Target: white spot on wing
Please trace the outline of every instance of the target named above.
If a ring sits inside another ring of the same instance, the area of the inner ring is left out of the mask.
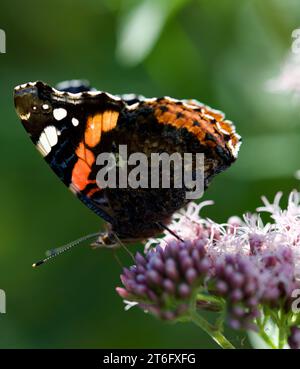
[[[138,102],[130,105],[125,104],[127,105],[126,106],[128,110],[132,110],[136,109],[139,105],[141,103]]]
[[[40,136],[37,146],[42,155],[45,156],[49,154],[51,150],[51,148],[50,143],[49,143],[46,135],[44,130]]]
[[[183,105],[188,108],[191,109],[196,110],[194,109],[199,109],[199,106],[193,105],[189,103],[183,102]]]
[[[58,108],[53,110],[53,115],[55,119],[59,121],[63,119],[67,116],[67,111],[65,109],[61,108]]]
[[[72,118],[72,123],[74,127],[75,125],[75,127],[79,125],[79,120],[75,118]]]
[[[43,156],[47,156],[51,151],[51,148],[57,144],[58,142],[58,135],[60,135],[60,131],[57,130],[55,126],[49,126],[44,129],[39,138],[37,145],[38,150],[40,151]]]
[[[103,91],[88,91],[84,93],[90,96],[97,96],[103,93],[101,92]],[[83,94],[81,93],[79,93],[79,96]],[[75,95],[77,94],[72,94]]]
[[[241,141],[240,141],[234,146],[231,139],[228,143],[228,146],[234,158],[237,158],[238,157],[238,153],[241,145]],[[240,140],[240,136],[238,135],[237,136]]]
[[[20,114],[20,118],[23,120],[28,120],[30,118],[31,114],[30,112],[26,114]]]
[[[122,100],[121,99],[119,96],[113,95],[109,93],[106,92],[105,94],[110,98],[113,100],[118,101]]]
[[[44,132],[46,135],[50,145],[52,147],[56,145],[58,141],[57,132],[56,128],[53,126],[49,126],[45,128]]]
[[[164,99],[167,99],[168,101],[176,103],[177,102],[178,102],[182,101],[168,96],[164,96]]]
[[[215,119],[212,115],[205,113],[204,112],[204,117],[211,121],[215,121]]]
[[[157,98],[144,98],[143,101],[149,103],[155,103],[157,100]]]
[[[41,144],[39,141],[37,144],[37,148],[43,157],[47,156],[47,152]]]
[[[224,135],[229,135],[233,132],[229,132],[228,130],[222,128],[219,122],[217,122],[216,127],[217,125],[217,129],[220,130],[218,131]]]

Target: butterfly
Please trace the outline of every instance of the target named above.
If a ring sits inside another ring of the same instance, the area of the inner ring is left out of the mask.
[[[226,120],[223,113],[213,109],[195,100],[179,100],[168,97],[148,98],[136,94],[116,95],[92,89],[86,81],[73,80],[60,83],[55,89],[40,81],[27,83],[16,87],[14,93],[14,100],[17,114],[32,141],[51,168],[65,185],[89,208],[107,222],[107,231],[100,235],[97,241],[99,245],[115,245],[118,241],[128,243],[156,236],[171,223],[172,215],[190,201],[186,195],[190,189],[185,186],[179,188],[171,187],[142,188],[120,187],[112,188],[99,186],[96,175],[103,166],[97,164],[99,155],[106,152],[117,158],[119,146],[127,148],[128,154],[141,153],[148,158],[154,153],[181,154],[204,154],[203,173],[204,190],[209,185],[213,177],[230,166],[237,158],[241,140],[232,122]],[[198,169],[194,161],[188,168],[192,178],[196,176]],[[114,165],[120,172],[121,162],[117,160]],[[162,176],[163,172],[160,167],[157,175]]]

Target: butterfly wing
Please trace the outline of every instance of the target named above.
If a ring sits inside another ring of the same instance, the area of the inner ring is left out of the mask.
[[[241,138],[236,134],[234,125],[220,112],[212,109],[194,100],[176,100],[168,97],[148,99],[138,95],[128,95],[114,96],[104,92],[91,90],[88,85],[74,82],[59,85],[61,92],[41,82],[31,83],[17,87],[15,91],[15,103],[17,112],[24,126],[32,140],[53,170],[84,204],[112,225],[112,229],[124,240],[152,237],[161,230],[157,223],[167,224],[174,212],[188,203],[186,196],[187,188],[129,188],[99,188],[97,181],[97,158],[100,153],[110,153],[117,157],[120,145],[126,146],[129,156],[133,153],[143,153],[149,158],[152,153],[180,153],[182,158],[185,153],[204,153],[204,186],[207,187],[215,175],[229,167],[236,160]],[[197,168],[192,169],[194,175]],[[158,178],[162,178],[161,171]]]
[[[68,186],[84,204],[111,224],[113,220],[112,210],[107,203],[104,192],[97,185],[95,179],[91,179],[91,173],[98,153],[95,149],[101,140],[102,132],[111,130],[117,123],[119,113],[123,106],[121,99],[113,98],[109,95],[101,92],[93,93],[86,84],[79,84],[74,82],[70,84],[64,83],[60,85],[62,91],[54,89],[41,82],[30,83],[16,87],[14,99],[17,113],[30,137],[47,162],[60,179]]]

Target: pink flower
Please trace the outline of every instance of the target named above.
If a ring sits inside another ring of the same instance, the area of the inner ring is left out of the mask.
[[[267,82],[267,89],[272,92],[276,92],[291,93],[298,97],[300,93],[300,54],[289,54],[282,66],[278,76],[271,80]]]
[[[283,314],[283,309],[289,316],[285,323],[286,336],[295,325],[296,319],[291,317],[292,292],[300,286],[300,194],[294,190],[289,196],[287,208],[283,209],[280,205],[282,194],[278,192],[272,204],[263,196],[263,206],[257,209],[257,213],[244,215],[243,219],[232,216],[227,223],[219,224],[209,219],[200,217],[199,213],[203,206],[212,202],[206,202],[198,205],[193,203],[189,205],[186,211],[176,214],[170,227],[184,242],[177,241],[170,233],[159,239],[152,239],[147,243],[144,256],[137,254],[136,265],[124,270],[121,278],[124,287],[116,289],[123,299],[136,302],[138,306],[163,319],[173,320],[189,315],[189,311],[205,309],[214,311],[227,310],[227,322],[235,329],[251,329],[262,331],[261,321],[265,314],[270,314],[274,320]],[[270,222],[264,225],[259,213],[268,212],[270,216]]]

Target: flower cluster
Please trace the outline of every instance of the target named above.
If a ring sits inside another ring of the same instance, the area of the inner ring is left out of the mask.
[[[163,319],[172,320],[185,314],[189,308],[189,302],[193,297],[194,292],[197,287],[203,283],[204,279],[211,267],[211,260],[206,256],[205,246],[208,240],[204,238],[199,240],[182,242],[177,240],[172,240],[163,248],[159,246],[147,253],[145,257],[137,253],[135,259],[136,264],[129,269],[124,269],[121,279],[126,289],[122,288],[117,289],[118,293],[127,300],[141,301],[139,306]]]
[[[238,254],[236,255],[227,255],[224,260],[217,260],[215,271],[215,278],[216,294],[228,299],[229,323],[232,328],[237,329],[242,327],[247,328],[252,328],[251,321],[259,315],[259,312],[257,308],[259,297],[261,296],[259,274],[257,270],[253,268],[251,262],[244,256]]]
[[[175,214],[174,221],[169,228],[185,242],[178,241],[172,234],[166,233],[163,238],[149,241],[145,249],[145,256],[137,254],[135,260],[136,264],[123,272],[121,279],[124,287],[116,289],[120,296],[127,301],[134,302],[143,309],[163,319],[173,320],[189,315],[191,310],[208,309],[214,311],[226,310],[229,324],[236,329],[253,329],[258,331],[264,328],[262,322],[267,322],[269,316],[275,324],[280,323],[281,335],[293,347],[299,345],[299,317],[292,313],[291,307],[293,291],[300,287],[300,194],[294,191],[290,194],[287,209],[281,209],[280,205],[281,193],[277,194],[272,204],[263,197],[263,205],[256,214],[245,215],[243,220],[237,217],[231,217],[226,224],[218,224],[209,219],[204,219],[199,216],[199,211],[207,202],[199,205],[191,203],[185,213]],[[272,221],[264,226],[259,214],[263,212],[269,212]]]
[[[292,327],[291,329],[291,333],[288,339],[289,346],[293,349],[300,349],[300,328],[296,327]]]

